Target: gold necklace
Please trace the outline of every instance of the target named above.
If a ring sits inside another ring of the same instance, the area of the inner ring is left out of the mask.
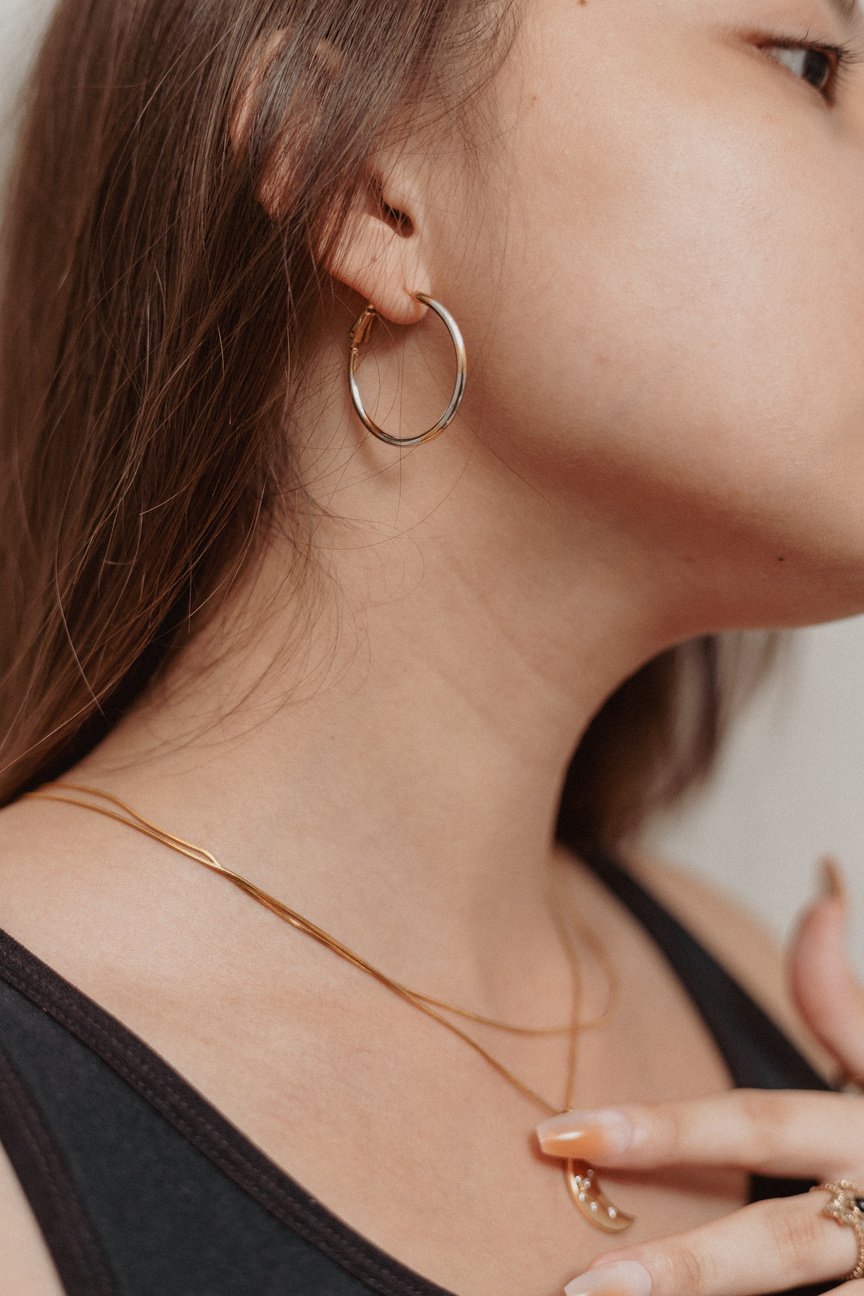
[[[33,791],[23,793],[20,799],[34,797],[75,804],[105,815],[139,831],[218,872],[297,929],[304,932],[377,979],[465,1040],[508,1080],[552,1115],[561,1110],[523,1083],[472,1038],[429,1006],[443,1007],[462,1016],[512,1033],[542,1035],[569,1033],[567,1090],[564,1111],[573,1107],[577,1032],[599,1026],[609,1020],[620,996],[620,983],[604,951],[588,929],[576,924],[602,964],[610,985],[609,1002],[600,1016],[582,1024],[577,1019],[580,981],[578,963],[569,931],[562,924],[557,906],[552,914],[568,958],[572,981],[571,1019],[567,1027],[520,1027],[465,1010],[414,990],[387,976],[328,933],[247,879],[219,863],[209,851],[161,829],[113,794],[86,785],[54,780]],[[572,1200],[580,1214],[594,1226],[608,1232],[619,1232],[629,1227],[636,1219],[611,1203],[597,1180],[595,1169],[583,1160],[568,1158],[564,1163],[565,1180]],[[108,799],[132,815],[136,823],[106,808],[76,798],[52,794],[43,790],[50,787],[82,791]]]

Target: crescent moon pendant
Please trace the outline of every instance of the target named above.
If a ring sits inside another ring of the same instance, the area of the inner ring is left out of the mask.
[[[625,1230],[634,1222],[635,1218],[614,1205],[606,1195],[596,1179],[596,1172],[586,1161],[567,1159],[564,1167],[565,1179],[570,1193],[577,1208],[584,1218],[596,1227],[609,1232],[619,1232]]]

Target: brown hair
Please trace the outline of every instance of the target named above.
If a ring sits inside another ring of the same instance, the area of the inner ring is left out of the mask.
[[[304,489],[284,434],[327,285],[319,268],[337,243],[370,151],[405,111],[432,130],[444,118],[471,151],[485,88],[509,50],[519,24],[513,0],[155,0],[60,0],[28,84],[4,222],[0,339],[0,599],[5,617],[0,640],[0,805],[62,772],[90,751],[253,569],[269,526],[291,526],[298,589],[311,560]],[[617,840],[653,802],[673,795],[712,764],[723,726],[718,641],[706,639],[658,658],[620,689],[598,715],[575,756],[562,800],[561,830],[576,844]],[[689,738],[677,731],[684,662],[702,663]],[[275,221],[260,204],[258,186],[278,161],[282,200]],[[230,128],[254,66],[254,110],[244,117],[243,148],[232,147]],[[340,52],[340,74],[330,76],[321,48]]]

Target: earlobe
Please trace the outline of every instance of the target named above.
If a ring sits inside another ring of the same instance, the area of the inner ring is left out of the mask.
[[[340,238],[322,263],[331,276],[353,290],[367,302],[374,303],[379,314],[395,324],[418,323],[427,309],[413,294],[431,292],[427,267],[420,251],[421,239],[417,221],[417,204],[413,201],[409,184],[388,183],[371,163]]]

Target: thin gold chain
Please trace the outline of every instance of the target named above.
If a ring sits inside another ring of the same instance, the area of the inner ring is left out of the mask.
[[[124,823],[220,873],[291,925],[311,936],[384,984],[455,1033],[479,1053],[502,1075],[552,1115],[562,1108],[552,1104],[514,1075],[476,1041],[429,1006],[433,1004],[485,1024],[513,1033],[543,1035],[569,1033],[567,1092],[564,1107],[571,1108],[575,1099],[576,1038],[579,1030],[594,1028],[608,1021],[618,1006],[620,985],[617,975],[601,946],[590,931],[579,924],[583,937],[603,967],[609,982],[609,999],[601,1016],[582,1023],[577,1020],[581,984],[579,966],[570,931],[562,922],[556,907],[552,912],[568,958],[573,986],[570,1023],[563,1027],[520,1027],[468,1011],[416,991],[389,977],[321,928],[241,875],[219,863],[209,851],[159,827],[114,795],[97,788],[65,781],[44,784],[43,788],[73,789],[104,797],[121,807],[133,817],[133,822],[113,811],[76,798],[56,795],[39,789],[21,795],[76,804]]]

